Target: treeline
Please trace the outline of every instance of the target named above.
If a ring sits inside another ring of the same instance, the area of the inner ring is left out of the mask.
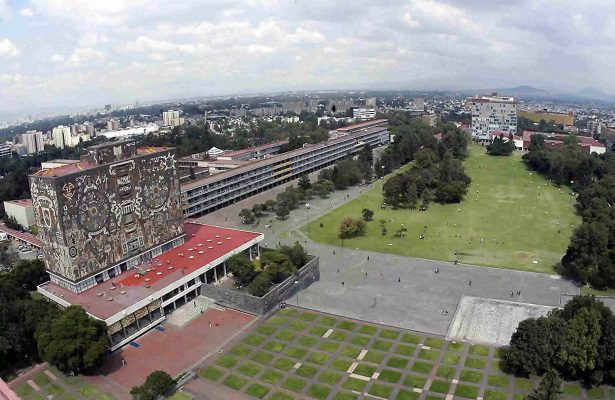
[[[511,338],[510,347],[504,358],[505,365],[509,371],[521,376],[538,375],[555,372],[568,380],[583,380],[588,386],[615,382],[615,317],[605,305],[591,296],[577,296],[565,305],[563,309],[554,309],[546,317],[532,318],[522,321]]]
[[[0,273],[0,376],[6,377],[18,369],[42,360],[47,361],[65,372],[92,372],[104,362],[109,344],[109,340],[104,322],[92,320],[81,307],[70,307],[65,310],[45,301],[32,298],[30,291],[35,290],[37,285],[48,278],[42,262],[38,260],[28,261],[23,260],[16,262],[10,273]]]
[[[515,145],[513,135],[509,135],[507,140],[504,140],[503,134],[499,134],[501,135],[495,137],[491,143],[486,146],[487,154],[495,156],[510,156],[515,149]]]
[[[569,246],[558,268],[561,273],[578,281],[583,284],[588,283],[597,289],[615,288],[615,222],[615,209],[615,156],[611,152],[600,155],[584,153],[577,144],[574,135],[567,139],[563,148],[554,148],[546,147],[542,136],[534,134],[528,153],[523,156],[526,163],[534,169],[549,176],[555,184],[570,184],[572,191],[578,193],[576,207],[577,211],[582,218],[582,224],[574,230]]]
[[[466,193],[471,180],[465,173],[461,160],[467,156],[468,152],[467,147],[469,140],[468,136],[451,124],[443,125],[433,128],[418,119],[397,113],[390,114],[391,133],[395,135],[394,141],[383,153],[376,163],[375,169],[377,175],[381,177],[414,160],[416,163],[407,171],[391,177],[383,186],[384,203],[396,208],[415,208],[420,199],[421,207],[426,207],[432,201],[443,203],[449,203],[460,202]],[[442,138],[439,142],[434,136],[437,132],[442,134]]]
[[[305,250],[297,241],[293,246],[289,246],[285,245],[275,250],[273,249],[261,248],[260,260],[251,260],[243,253],[238,254],[226,260],[227,270],[233,274],[235,285],[239,288],[247,287],[248,290],[252,295],[260,297],[268,293],[273,285],[281,283],[290,276],[294,274],[309,261],[309,257]]]

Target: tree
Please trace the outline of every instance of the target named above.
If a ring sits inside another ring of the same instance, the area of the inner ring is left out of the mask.
[[[575,379],[581,378],[586,372],[595,370],[596,365],[596,361],[598,354],[598,345],[601,334],[600,322],[601,316],[596,310],[592,310],[587,308],[583,308],[564,325],[560,327],[561,331],[561,340],[559,348],[552,363],[562,374],[568,378]]]
[[[302,190],[305,191],[311,188],[311,183],[309,178],[307,174],[301,176],[298,183],[298,187]]]
[[[235,281],[238,286],[244,286],[249,284],[254,278],[258,274],[255,270],[254,266],[251,260],[243,253],[239,253],[229,258],[226,262],[227,271],[232,273]]]
[[[365,144],[358,156],[358,161],[366,164],[371,168],[374,162],[373,151],[370,145],[369,144]]]
[[[371,221],[373,217],[374,213],[372,210],[365,208],[362,211],[362,215],[364,220],[367,221]]]
[[[515,148],[514,141],[512,135],[505,141],[502,134],[498,137],[495,137],[491,143],[486,147],[487,152],[489,155],[500,156],[510,156],[513,152]]]
[[[107,332],[107,325],[102,321],[91,319],[80,306],[70,306],[57,318],[52,321],[43,321],[37,328],[35,335],[39,353],[43,359],[64,372],[93,372],[102,365],[105,360],[110,342]]]
[[[299,242],[295,242],[292,246],[283,245],[279,251],[289,257],[289,258],[296,268],[301,268],[309,261],[309,257],[306,251]]]
[[[599,276],[600,267],[604,255],[608,253],[609,235],[609,229],[601,222],[594,222],[590,223],[584,223],[574,231],[568,248],[562,260],[563,273],[584,283],[591,282],[598,288],[603,288],[606,286]]]
[[[561,392],[560,388],[562,383],[562,381],[557,371],[550,369],[542,376],[538,387],[533,390],[527,397],[530,400],[557,400],[560,398]]]
[[[565,324],[560,318],[543,317],[535,319],[531,318],[520,322],[515,332],[512,336],[509,350],[505,355],[505,362],[508,369],[517,374],[527,376],[532,375],[541,374],[551,368],[553,359],[557,350],[561,335],[560,327]]]
[[[270,279],[267,273],[261,273],[255,277],[249,286],[249,292],[253,295],[259,297],[263,296],[268,292],[271,285]]]
[[[278,218],[283,220],[287,218],[290,213],[290,209],[287,205],[286,203],[278,203],[276,207],[276,215]]]
[[[266,211],[271,212],[275,211],[276,203],[276,201],[272,199],[269,199],[264,203]]]
[[[363,220],[359,219],[345,218],[347,219],[342,220],[340,224],[339,233],[339,238],[346,239],[358,236],[361,236],[365,234],[366,226],[365,222]]]
[[[30,291],[35,290],[37,285],[49,279],[49,277],[45,269],[44,263],[40,260],[20,260],[14,264],[14,266],[11,272],[15,278],[18,285],[19,285]]]
[[[239,215],[242,219],[242,223],[247,224],[251,224],[255,222],[256,218],[252,210],[244,208],[240,211]]]
[[[153,400],[158,398],[158,397],[167,393],[175,386],[176,382],[167,372],[158,370],[148,375],[143,385],[134,387],[131,389],[130,393],[135,400]]]

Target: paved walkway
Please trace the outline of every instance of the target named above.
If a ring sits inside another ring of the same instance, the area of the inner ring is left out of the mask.
[[[451,263],[330,246],[310,241],[298,228],[317,217],[326,213],[369,189],[369,187],[354,187],[344,191],[337,191],[328,199],[312,199],[309,210],[304,207],[293,211],[287,220],[278,222],[273,214],[263,217],[257,226],[251,227],[241,224],[238,214],[242,208],[250,208],[254,204],[275,196],[277,189],[243,201],[200,218],[203,222],[259,231],[265,234],[264,243],[271,247],[300,240],[310,253],[320,256],[321,279],[299,294],[300,306],[335,314],[430,333],[445,335],[458,303],[463,295],[555,306],[560,305],[560,294],[580,294],[579,288],[560,276],[467,265],[456,267]],[[510,292],[520,291],[521,295],[510,296]]]

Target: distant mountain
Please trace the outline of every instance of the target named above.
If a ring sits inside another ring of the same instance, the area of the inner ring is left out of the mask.
[[[588,87],[579,91],[572,93],[573,95],[589,99],[606,101],[611,102],[615,101],[615,96],[605,93],[599,89],[592,87]]]
[[[494,89],[494,91],[501,95],[517,97],[552,97],[553,93],[531,86],[526,85],[523,85],[510,88],[502,88]]]
[[[499,88],[478,90],[471,92],[474,94],[480,94],[485,95],[496,92],[500,95],[531,99],[551,99],[564,100],[589,101],[598,101],[602,102],[615,103],[615,96],[605,93],[598,89],[591,87],[575,92],[567,92],[551,91],[542,89],[527,85],[521,85],[516,87],[506,88]]]

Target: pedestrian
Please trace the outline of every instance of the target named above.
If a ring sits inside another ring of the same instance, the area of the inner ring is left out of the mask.
[[[383,274],[381,270],[380,272],[380,276],[383,276]]]
[[[207,322],[209,323],[209,328],[213,327],[212,326],[212,325],[211,321]]]
[[[470,279],[469,284],[469,286],[472,286],[472,282]]]
[[[125,360],[123,357],[121,360],[121,364],[122,366],[126,366],[127,365]]]
[[[345,286],[345,282],[343,280],[341,283],[343,287]]]
[[[304,239],[304,243],[308,244],[307,243],[307,239]]]
[[[514,296],[514,292],[512,290],[510,293],[511,297]]]
[[[196,301],[194,301],[194,307],[196,307]]]
[[[520,295],[521,293],[521,292],[519,289],[517,292],[517,295]]]
[[[279,240],[278,245],[281,246],[281,241],[280,242]]]
[[[225,217],[225,221],[228,221],[228,217]]]
[[[398,277],[398,283],[400,283],[401,279],[400,281],[400,277]]]
[[[368,262],[370,260],[370,256],[368,254],[367,259]]]
[[[365,273],[365,277],[369,276],[368,275],[367,270]]]

